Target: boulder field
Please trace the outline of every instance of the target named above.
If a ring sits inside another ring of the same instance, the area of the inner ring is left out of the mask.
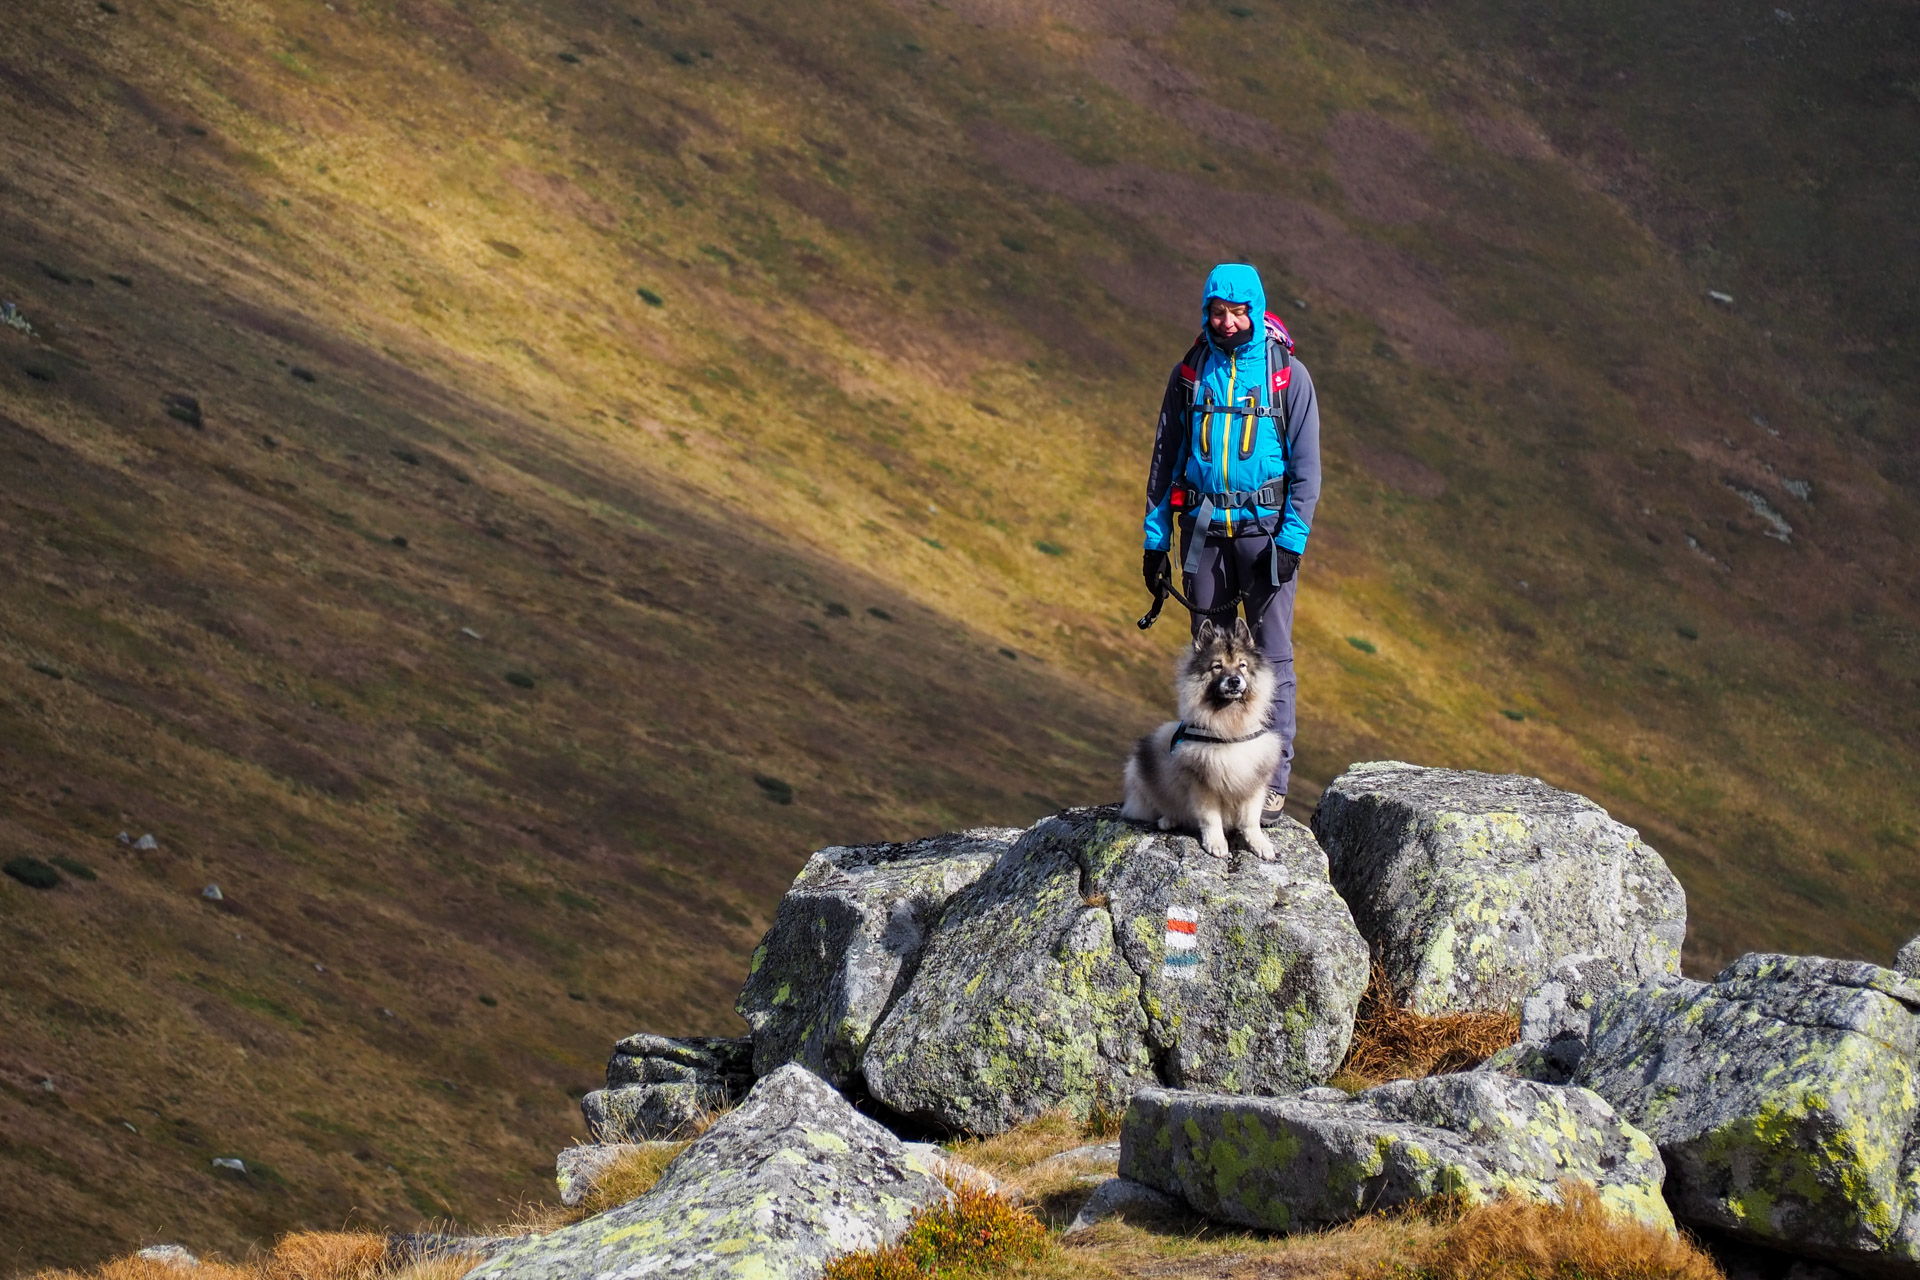
[[[889,1131],[995,1134],[1052,1109],[1124,1115],[1118,1173],[1081,1214],[1089,1221],[1116,1206],[1174,1206],[1241,1227],[1297,1231],[1442,1194],[1471,1204],[1506,1194],[1553,1200],[1566,1180],[1589,1182],[1614,1210],[1668,1230],[1678,1221],[1858,1271],[1920,1279],[1920,1141],[1915,1132],[1920,938],[1902,950],[1896,969],[1803,957],[1745,956],[1708,984],[1678,977],[1685,894],[1658,854],[1592,802],[1532,779],[1382,763],[1355,765],[1328,788],[1311,830],[1286,819],[1269,830],[1280,857],[1212,859],[1192,837],[1123,821],[1115,807],[1064,810],[1024,831],[991,828],[814,853],[779,906],[736,1005],[750,1033],[730,1040],[633,1035],[616,1045],[604,1088],[582,1102],[596,1145],[681,1137],[724,1110],[640,1199],[497,1255],[475,1276],[555,1280],[564,1275],[815,1276],[836,1254],[889,1240],[968,1171]],[[1381,964],[1397,997],[1422,1012],[1518,1010],[1522,1040],[1472,1072],[1385,1084],[1353,1095],[1324,1086],[1346,1055],[1371,962]],[[575,1200],[616,1153],[577,1148],[562,1155],[562,1179]]]

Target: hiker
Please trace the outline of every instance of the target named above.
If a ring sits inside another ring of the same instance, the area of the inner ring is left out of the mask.
[[[1183,585],[1195,635],[1204,618],[1229,627],[1241,604],[1259,649],[1273,664],[1279,681],[1270,722],[1283,747],[1263,805],[1263,823],[1274,823],[1283,812],[1294,751],[1295,683],[1291,634],[1299,566],[1321,484],[1317,401],[1306,368],[1292,358],[1293,339],[1280,319],[1266,310],[1265,290],[1254,266],[1222,263],[1210,272],[1203,293],[1203,331],[1170,377],[1162,402],[1148,479],[1142,575],[1158,606],[1168,589],[1173,525],[1178,521]]]

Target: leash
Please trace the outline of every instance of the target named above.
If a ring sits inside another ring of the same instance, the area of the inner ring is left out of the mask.
[[[1137,627],[1143,631],[1151,628],[1157,621],[1169,594],[1192,614],[1207,617],[1234,612],[1249,594],[1244,587],[1224,603],[1208,608],[1199,607],[1190,600],[1174,585],[1169,574],[1160,580],[1161,590],[1155,591],[1153,603],[1148,612],[1137,621]]]

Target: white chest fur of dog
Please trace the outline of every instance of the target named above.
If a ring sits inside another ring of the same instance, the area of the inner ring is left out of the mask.
[[[1275,851],[1259,824],[1267,787],[1281,756],[1281,740],[1267,728],[1274,690],[1274,676],[1242,618],[1228,631],[1204,621],[1193,645],[1183,653],[1176,669],[1176,688],[1181,720],[1167,723],[1137,742],[1125,768],[1125,818],[1155,822],[1163,831],[1179,828],[1197,831],[1208,854],[1228,858],[1227,831],[1238,831],[1258,857],[1271,861]]]

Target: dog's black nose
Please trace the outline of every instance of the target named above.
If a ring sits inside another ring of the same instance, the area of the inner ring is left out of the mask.
[[[1227,696],[1236,697],[1244,693],[1246,685],[1245,678],[1237,674],[1229,674],[1221,679],[1221,692]]]

